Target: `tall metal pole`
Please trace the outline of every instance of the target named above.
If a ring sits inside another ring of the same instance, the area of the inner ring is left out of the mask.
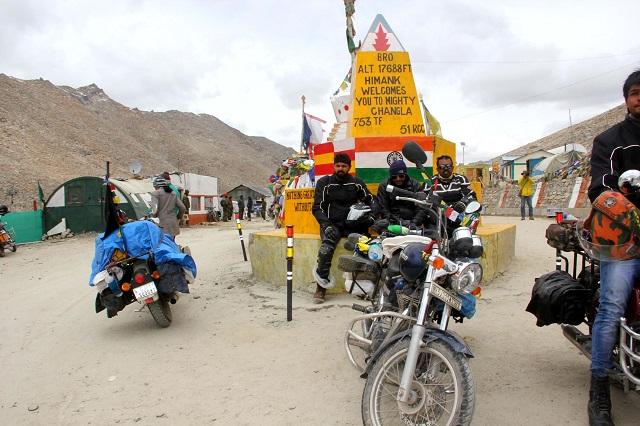
[[[305,103],[306,99],[304,95],[301,96],[302,110],[302,119],[303,117],[302,124],[301,136],[300,147],[300,153],[303,153],[304,147],[304,132],[305,112]]]
[[[462,147],[462,165],[466,164],[465,163],[465,150],[466,142],[460,142],[460,144]]]

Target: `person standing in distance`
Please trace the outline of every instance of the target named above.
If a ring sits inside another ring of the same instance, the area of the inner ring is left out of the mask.
[[[591,378],[588,407],[588,412],[590,425],[601,426],[613,425],[611,407],[608,372],[613,366],[611,360],[613,349],[616,343],[620,317],[624,316],[630,295],[633,291],[635,282],[640,278],[640,259],[635,258],[628,260],[600,260],[600,287],[599,306],[592,329]],[[623,121],[613,126],[599,135],[594,139],[591,159],[591,182],[588,192],[589,198],[592,202],[605,191],[618,191],[617,180],[622,173],[631,169],[640,169],[640,70],[636,70],[628,76],[623,85],[623,93],[628,113]],[[639,208],[640,200],[629,198]]]
[[[534,220],[533,213],[532,199],[535,192],[535,185],[532,179],[530,178],[528,169],[521,173],[521,177],[517,183],[519,187],[519,196],[521,199],[520,209],[521,215],[521,220],[525,220],[525,203],[528,207],[529,215],[529,220]]]
[[[361,223],[357,225],[346,224],[346,222],[351,206],[360,201],[370,206],[373,201],[373,196],[369,191],[365,183],[360,179],[349,174],[351,166],[351,159],[346,153],[336,153],[334,157],[334,174],[320,178],[316,184],[312,212],[320,226],[320,235],[321,243],[318,254],[317,267],[313,269],[313,275],[317,284],[313,299],[314,303],[321,303],[325,301],[326,290],[333,287],[336,283],[329,273],[335,248],[341,237],[353,232],[366,233],[370,223]]]

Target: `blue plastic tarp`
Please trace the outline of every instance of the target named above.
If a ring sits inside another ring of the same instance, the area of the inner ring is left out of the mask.
[[[151,221],[137,221],[128,223],[105,238],[103,233],[98,235],[95,244],[95,251],[89,283],[92,287],[95,275],[103,270],[111,260],[114,251],[118,249],[132,257],[147,259],[151,253],[157,265],[171,262],[179,265],[189,270],[195,279],[197,273],[196,264],[191,256],[181,252],[179,247],[168,234],[164,234],[160,228]]]

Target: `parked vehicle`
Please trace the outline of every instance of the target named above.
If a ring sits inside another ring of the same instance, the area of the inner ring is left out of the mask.
[[[354,234],[349,239],[356,249],[351,262],[341,256],[339,265],[353,274],[353,281],[358,282],[358,272],[374,272],[372,292],[363,291],[363,296],[371,301],[371,306],[354,305],[354,309],[364,312],[351,323],[346,335],[345,344],[351,362],[363,372],[366,382],[362,399],[362,416],[364,425],[405,424],[470,424],[475,404],[475,387],[468,360],[472,353],[463,340],[448,329],[451,318],[458,321],[471,317],[475,311],[475,293],[482,276],[482,266],[470,256],[479,257],[482,253],[481,241],[468,226],[458,226],[449,236],[447,230],[452,216],[445,214],[451,206],[445,206],[435,194],[414,193],[390,186],[386,189],[400,200],[411,201],[427,210],[435,222],[435,227],[419,231],[424,235],[382,236],[379,240],[357,241]],[[480,204],[469,200],[461,215],[454,220],[462,222],[466,216],[475,230]],[[354,260],[364,251],[362,245],[368,245],[368,251],[379,244],[382,248],[381,259]],[[419,165],[425,161],[405,154],[405,158]]]
[[[96,313],[106,309],[108,319],[114,317],[129,304],[136,302],[146,306],[157,324],[161,327],[168,327],[173,319],[170,306],[178,301],[178,293],[189,293],[188,284],[194,281],[196,274],[196,266],[187,248],[182,249],[151,220],[132,222],[122,225],[119,232],[114,232],[104,239],[100,235],[96,240],[96,254],[94,259],[90,283],[98,292],[95,303]]]
[[[586,356],[591,359],[591,332],[598,309],[600,289],[599,261],[606,258],[604,252],[613,253],[622,250],[637,249],[637,243],[631,242],[621,245],[612,244],[598,245],[602,241],[593,238],[584,220],[562,220],[559,213],[556,223],[549,226],[546,233],[548,245],[556,249],[556,267],[554,271],[537,278],[527,310],[537,316],[537,326],[560,324],[564,336]],[[631,294],[625,316],[620,319],[619,340],[614,350],[614,370],[610,372],[610,380],[621,385],[627,393],[631,389],[640,390],[640,282],[636,282],[634,290]],[[640,193],[640,171],[630,169],[621,176],[618,183],[620,188],[626,187],[628,193]],[[621,227],[619,223],[614,226],[616,233]],[[636,253],[633,257],[637,257],[640,253]]]
[[[6,215],[10,211],[6,205],[0,205],[0,257],[5,257],[5,250],[8,250],[12,252],[17,252],[17,247],[15,237],[15,233],[12,228],[9,228],[6,224],[2,222],[2,216]]]

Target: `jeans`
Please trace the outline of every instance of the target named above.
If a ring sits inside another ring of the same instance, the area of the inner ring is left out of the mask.
[[[520,206],[521,218],[525,219],[525,201],[528,206],[529,213],[529,217],[533,217],[533,215],[532,196],[521,196],[521,204]]]
[[[640,277],[640,258],[623,261],[600,261],[600,288],[599,307],[592,330],[592,354],[591,371],[594,376],[601,377],[608,375],[606,370],[614,367],[611,361],[612,351],[619,337],[618,335],[620,318],[625,315],[626,308],[636,280]]]

